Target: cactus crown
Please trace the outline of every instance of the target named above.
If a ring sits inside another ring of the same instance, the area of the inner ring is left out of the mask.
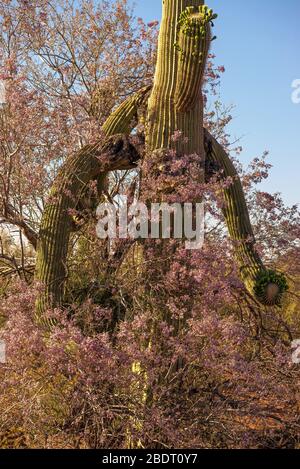
[[[273,270],[261,270],[258,274],[255,281],[254,292],[257,298],[263,303],[267,305],[275,305],[280,306],[283,294],[288,290],[288,285],[285,276],[282,274]]]
[[[201,99],[201,90],[211,39],[211,25],[217,16],[213,11],[206,6],[201,5],[197,7],[191,6],[184,9],[180,15],[177,24],[177,30],[176,41],[174,45],[178,53],[179,62],[175,98],[176,107],[178,112],[187,112],[193,108],[198,100]]]
[[[217,18],[218,15],[214,13],[212,9],[209,9],[207,5],[202,5],[197,8],[191,6],[186,8],[180,15],[178,22],[178,29],[182,31],[185,35],[194,36],[195,32],[195,27],[200,37],[205,38],[206,34],[206,27],[210,25],[213,27],[214,25],[213,20]]]
[[[213,27],[214,25],[213,20],[217,18],[217,14],[213,13],[213,10],[209,8],[205,5],[202,5],[197,8],[193,6],[187,7],[180,15],[178,22],[177,38],[174,47],[183,55],[185,55],[180,44],[179,37],[179,33],[199,41],[199,43],[201,39],[203,43],[207,42],[209,36],[210,41],[216,39],[216,36],[210,38],[210,26]],[[193,54],[192,53],[193,57],[199,56],[202,57],[203,53],[201,51],[198,55],[195,50]]]

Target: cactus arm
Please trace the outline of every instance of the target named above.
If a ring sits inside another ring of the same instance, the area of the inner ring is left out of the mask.
[[[142,123],[144,116],[140,114],[140,110],[145,107],[151,87],[152,86],[145,86],[136,93],[128,98],[117,107],[104,123],[102,127],[102,133],[107,137],[119,134],[129,135],[135,126]],[[84,201],[87,200],[89,205],[89,210],[96,210],[98,202],[97,195],[91,198],[89,192],[88,186],[86,193],[83,193],[81,199],[79,200],[77,209],[83,217],[79,215],[80,222],[79,225],[74,224],[74,231],[77,231],[78,227],[82,227],[84,223],[84,219],[85,205]],[[108,173],[97,176],[97,192],[99,196],[107,185],[107,179]],[[89,114],[97,118],[97,95],[92,96],[92,103]]]
[[[287,289],[286,281],[283,275],[274,271],[266,269],[258,253],[255,249],[255,241],[248,210],[242,185],[235,167],[227,153],[211,134],[205,128],[204,132],[207,163],[210,163],[222,171],[222,176],[225,180],[230,177],[233,182],[229,187],[223,189],[226,205],[223,210],[224,217],[226,222],[231,239],[235,242],[235,248],[236,256],[240,269],[241,278],[249,292],[257,297],[262,304],[269,305],[276,305],[280,304],[283,294]]]
[[[157,61],[153,88],[149,99],[146,132],[146,142],[148,151],[174,148],[182,154],[198,154],[201,159],[205,157],[203,142],[203,105],[201,91],[201,78],[202,68],[198,66],[186,66],[186,64],[193,63],[192,50],[188,48],[188,54],[182,55],[177,46],[178,32],[181,39],[185,33],[181,31],[182,26],[180,22],[181,15],[187,7],[199,8],[204,2],[200,0],[164,0],[163,5],[163,13],[159,36]],[[180,98],[184,88],[182,84],[182,79],[198,84],[189,90],[190,94],[186,99],[189,103],[190,109],[177,109],[174,97]],[[172,142],[173,133],[178,130],[182,132],[183,137],[188,137],[176,143]]]
[[[35,279],[42,284],[44,289],[37,301],[37,316],[47,327],[51,327],[51,321],[41,317],[46,309],[52,306],[60,306],[63,300],[64,288],[67,272],[67,258],[70,235],[74,228],[73,220],[66,212],[75,207],[84,195],[88,182],[95,177],[93,168],[95,157],[99,153],[101,146],[105,147],[105,142],[92,146],[87,146],[78,153],[68,158],[52,188],[50,195],[50,201],[45,208],[41,222],[37,252]],[[123,102],[106,121],[102,128],[104,134],[107,138],[120,133],[130,134],[138,119],[138,109],[145,102],[151,87],[145,87]],[[108,172],[115,169],[127,169],[131,166],[118,165],[118,166],[101,167],[98,161],[96,178],[99,195],[103,190]],[[73,199],[67,196],[68,191],[73,194]],[[138,160],[138,153],[134,156]],[[126,155],[127,160],[131,155]]]
[[[72,217],[70,211],[75,208],[81,196],[89,182],[99,177],[105,178],[105,174],[109,171],[127,169],[134,167],[139,155],[131,137],[125,137],[121,135],[117,135],[105,139],[93,145],[88,145],[80,151],[67,158],[59,173],[51,191],[49,201],[45,208],[41,222],[37,252],[35,279],[43,284],[44,288],[37,302],[37,314],[40,319],[42,314],[48,307],[61,305],[63,298],[65,281],[67,276],[66,266],[69,240],[72,229]]]
[[[143,105],[148,96],[152,86],[146,86],[140,90],[135,94],[124,101],[109,117],[103,125],[102,130],[106,136],[109,136],[117,134],[125,134],[129,135],[136,124],[138,120],[138,111],[139,107]]]
[[[211,38],[210,23],[217,16],[205,6],[201,5],[198,9],[192,7],[188,7],[180,14],[178,39],[176,45],[179,55],[179,62],[178,75],[175,94],[175,101],[176,109],[181,112],[186,112],[192,109],[201,98],[201,90]]]

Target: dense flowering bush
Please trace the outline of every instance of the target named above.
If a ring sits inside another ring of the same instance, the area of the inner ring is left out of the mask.
[[[58,447],[104,447],[119,448],[137,445],[148,447],[248,448],[269,447],[298,447],[299,367],[291,361],[291,336],[299,330],[297,322],[285,319],[278,308],[264,310],[246,294],[237,276],[227,242],[210,238],[202,250],[186,251],[179,242],[147,241],[145,246],[146,258],[141,255],[141,246],[132,247],[129,257],[135,259],[133,264],[127,259],[118,272],[112,273],[110,301],[94,294],[65,310],[48,311],[58,322],[52,332],[45,332],[34,323],[34,301],[39,288],[16,282],[11,285],[1,306],[0,313],[6,322],[0,334],[7,344],[7,363],[0,366],[1,446]],[[161,259],[156,255],[159,244],[164,247]]]

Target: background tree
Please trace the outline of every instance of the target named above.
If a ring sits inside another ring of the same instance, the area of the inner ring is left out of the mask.
[[[101,126],[114,106],[146,83],[152,75],[156,33],[155,28],[147,28],[142,21],[133,20],[131,11],[126,2],[84,2],[79,6],[74,2],[43,1],[31,2],[0,2],[1,34],[0,78],[4,84],[6,103],[1,112],[1,222],[21,229],[26,238],[35,247],[41,218],[50,188],[59,168],[67,155],[82,148],[88,142],[93,143],[100,133]],[[97,108],[92,108],[92,98],[97,95]]]

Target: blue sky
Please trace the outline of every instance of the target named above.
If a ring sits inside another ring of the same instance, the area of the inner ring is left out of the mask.
[[[236,106],[233,112],[234,119],[230,126],[230,131],[233,138],[242,137],[241,141],[244,151],[240,157],[245,163],[254,157],[259,156],[266,150],[270,151],[269,160],[273,167],[269,180],[263,183],[261,189],[273,192],[281,192],[287,204],[300,203],[300,104],[294,104],[291,98],[293,81],[300,78],[300,0],[252,0],[248,3],[244,0],[209,0],[208,5],[216,11],[219,16],[215,23],[214,33],[217,37],[212,50],[216,55],[217,64],[225,66],[226,70],[221,83],[221,99],[224,104]],[[161,18],[161,0],[135,0],[135,13],[147,21]]]

